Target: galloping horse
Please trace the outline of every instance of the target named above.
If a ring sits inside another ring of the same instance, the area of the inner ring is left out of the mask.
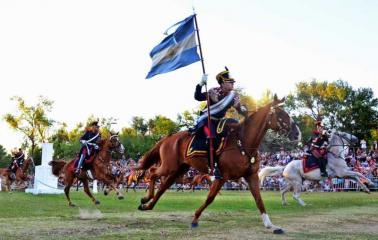
[[[198,174],[194,176],[192,181],[190,185],[190,187],[194,193],[194,191],[196,186],[205,184],[210,187],[212,183],[211,178],[209,174]]]
[[[246,117],[244,121],[233,126],[233,130],[228,137],[225,148],[219,157],[218,166],[224,178],[215,180],[211,187],[205,202],[195,213],[191,226],[197,228],[200,215],[203,211],[214,199],[225,182],[230,179],[236,179],[243,177],[247,180],[250,190],[260,211],[264,225],[268,228],[272,228],[274,233],[283,233],[282,229],[272,224],[266,212],[260,193],[258,177],[259,163],[259,159],[257,155],[258,148],[264,137],[268,129],[271,129],[288,135],[291,140],[300,138],[301,135],[298,127],[281,107],[285,99],[279,100],[274,95],[274,100],[254,113]],[[155,180],[163,177],[160,187],[151,202],[151,193],[141,200],[140,210],[152,210],[155,205],[164,192],[172,185],[176,178],[187,172],[190,166],[198,170],[203,173],[207,173],[208,169],[208,161],[206,157],[193,157],[185,158],[186,150],[191,138],[190,134],[186,130],[166,137],[161,140],[148,152],[144,155],[138,168],[141,169],[148,169],[154,164],[160,162],[160,166],[150,170],[152,174],[151,177],[151,186]]]
[[[112,153],[120,153],[123,149],[117,134],[112,134],[108,139],[104,139],[100,141],[99,145],[100,149],[94,158],[91,169],[90,170],[94,179],[101,181],[112,189],[115,190],[119,199],[123,199],[124,198],[121,192],[119,192],[114,183],[114,178],[111,172],[111,166],[110,162],[112,158]],[[83,184],[85,193],[90,197],[95,204],[100,204],[100,202],[94,198],[90,191],[88,182],[90,178],[85,171],[81,171],[80,175],[76,177],[74,173],[74,169],[75,159],[68,162],[61,160],[54,160],[49,163],[52,167],[52,173],[58,177],[62,172],[64,175],[64,180],[65,186],[64,190],[69,206],[73,207],[75,206],[71,201],[69,194],[70,189],[74,182],[76,178],[78,178]],[[106,189],[103,194],[107,195]]]
[[[338,131],[333,131],[331,134],[329,143],[327,156],[328,162],[327,167],[327,171],[330,177],[335,177],[344,178],[346,177],[355,179],[365,192],[369,193],[369,190],[360,179],[364,179],[369,185],[374,185],[371,181],[360,173],[349,170],[349,169],[345,161],[345,154],[348,150],[349,145],[358,141],[357,137],[347,133]],[[320,168],[304,173],[303,162],[302,160],[293,160],[287,166],[266,167],[260,170],[259,176],[262,186],[265,176],[274,176],[282,174],[285,178],[286,184],[281,191],[282,202],[283,206],[287,204],[285,194],[293,187],[293,197],[300,205],[305,206],[305,202],[300,197],[301,188],[303,179],[315,181],[321,181]]]
[[[17,186],[20,186],[21,183],[24,183],[24,188],[25,186],[25,181],[26,183],[29,179],[30,181],[28,173],[30,164],[31,163],[32,163],[34,167],[34,162],[32,157],[28,157],[24,162],[23,165],[16,170],[15,176],[14,180],[11,176],[11,170],[7,169],[9,168],[4,168],[0,169],[0,174],[3,178],[5,181],[6,190],[9,191],[11,191],[11,186],[14,181]]]
[[[133,185],[132,187],[135,193],[136,191],[136,187],[139,183],[144,177],[145,175],[145,171],[141,170],[133,170],[126,178],[125,176],[126,190],[127,193],[129,188],[132,184]]]

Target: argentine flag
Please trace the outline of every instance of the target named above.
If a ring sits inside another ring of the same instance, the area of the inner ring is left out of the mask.
[[[158,45],[151,50],[150,56],[152,59],[152,66],[150,71],[146,77],[147,79],[159,74],[166,73],[191,64],[200,60],[200,58],[197,52],[197,46],[195,36],[194,19],[195,15],[192,15],[172,26],[178,26],[175,32],[169,35]]]

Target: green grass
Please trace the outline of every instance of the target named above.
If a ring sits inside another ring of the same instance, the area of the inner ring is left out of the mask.
[[[263,192],[263,199],[268,213],[273,223],[284,228],[285,235],[273,235],[270,230],[264,228],[259,213],[249,192],[229,191],[223,191],[203,213],[197,229],[192,230],[189,226],[195,211],[206,199],[207,191],[187,192],[167,192],[160,200],[153,211],[143,212],[137,210],[140,198],[144,195],[143,191],[126,193],[124,200],[117,200],[115,195],[105,196],[97,193],[96,197],[102,202],[96,207],[83,192],[72,191],[72,201],[78,206],[74,208],[68,207],[64,195],[34,195],[17,192],[11,194],[0,191],[0,239],[154,239],[377,239],[378,231],[378,193],[367,194],[355,192],[335,193],[318,193],[302,194],[303,199],[310,205],[305,207],[300,206],[288,197],[289,205],[285,207],[281,206],[280,196],[278,192]]]

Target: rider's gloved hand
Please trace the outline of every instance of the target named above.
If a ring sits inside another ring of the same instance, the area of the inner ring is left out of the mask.
[[[80,140],[80,142],[82,145],[86,145],[87,143],[87,141],[85,140]]]
[[[201,86],[203,86],[207,84],[207,79],[208,75],[207,74],[203,74],[201,80],[199,84]]]

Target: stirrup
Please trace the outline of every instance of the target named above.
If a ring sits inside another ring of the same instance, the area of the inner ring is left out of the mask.
[[[328,177],[328,173],[326,172],[321,172],[321,177],[327,178]]]
[[[215,179],[216,179],[220,180],[224,178],[222,176],[219,169],[217,168],[219,167],[215,167],[214,170],[214,175]]]

